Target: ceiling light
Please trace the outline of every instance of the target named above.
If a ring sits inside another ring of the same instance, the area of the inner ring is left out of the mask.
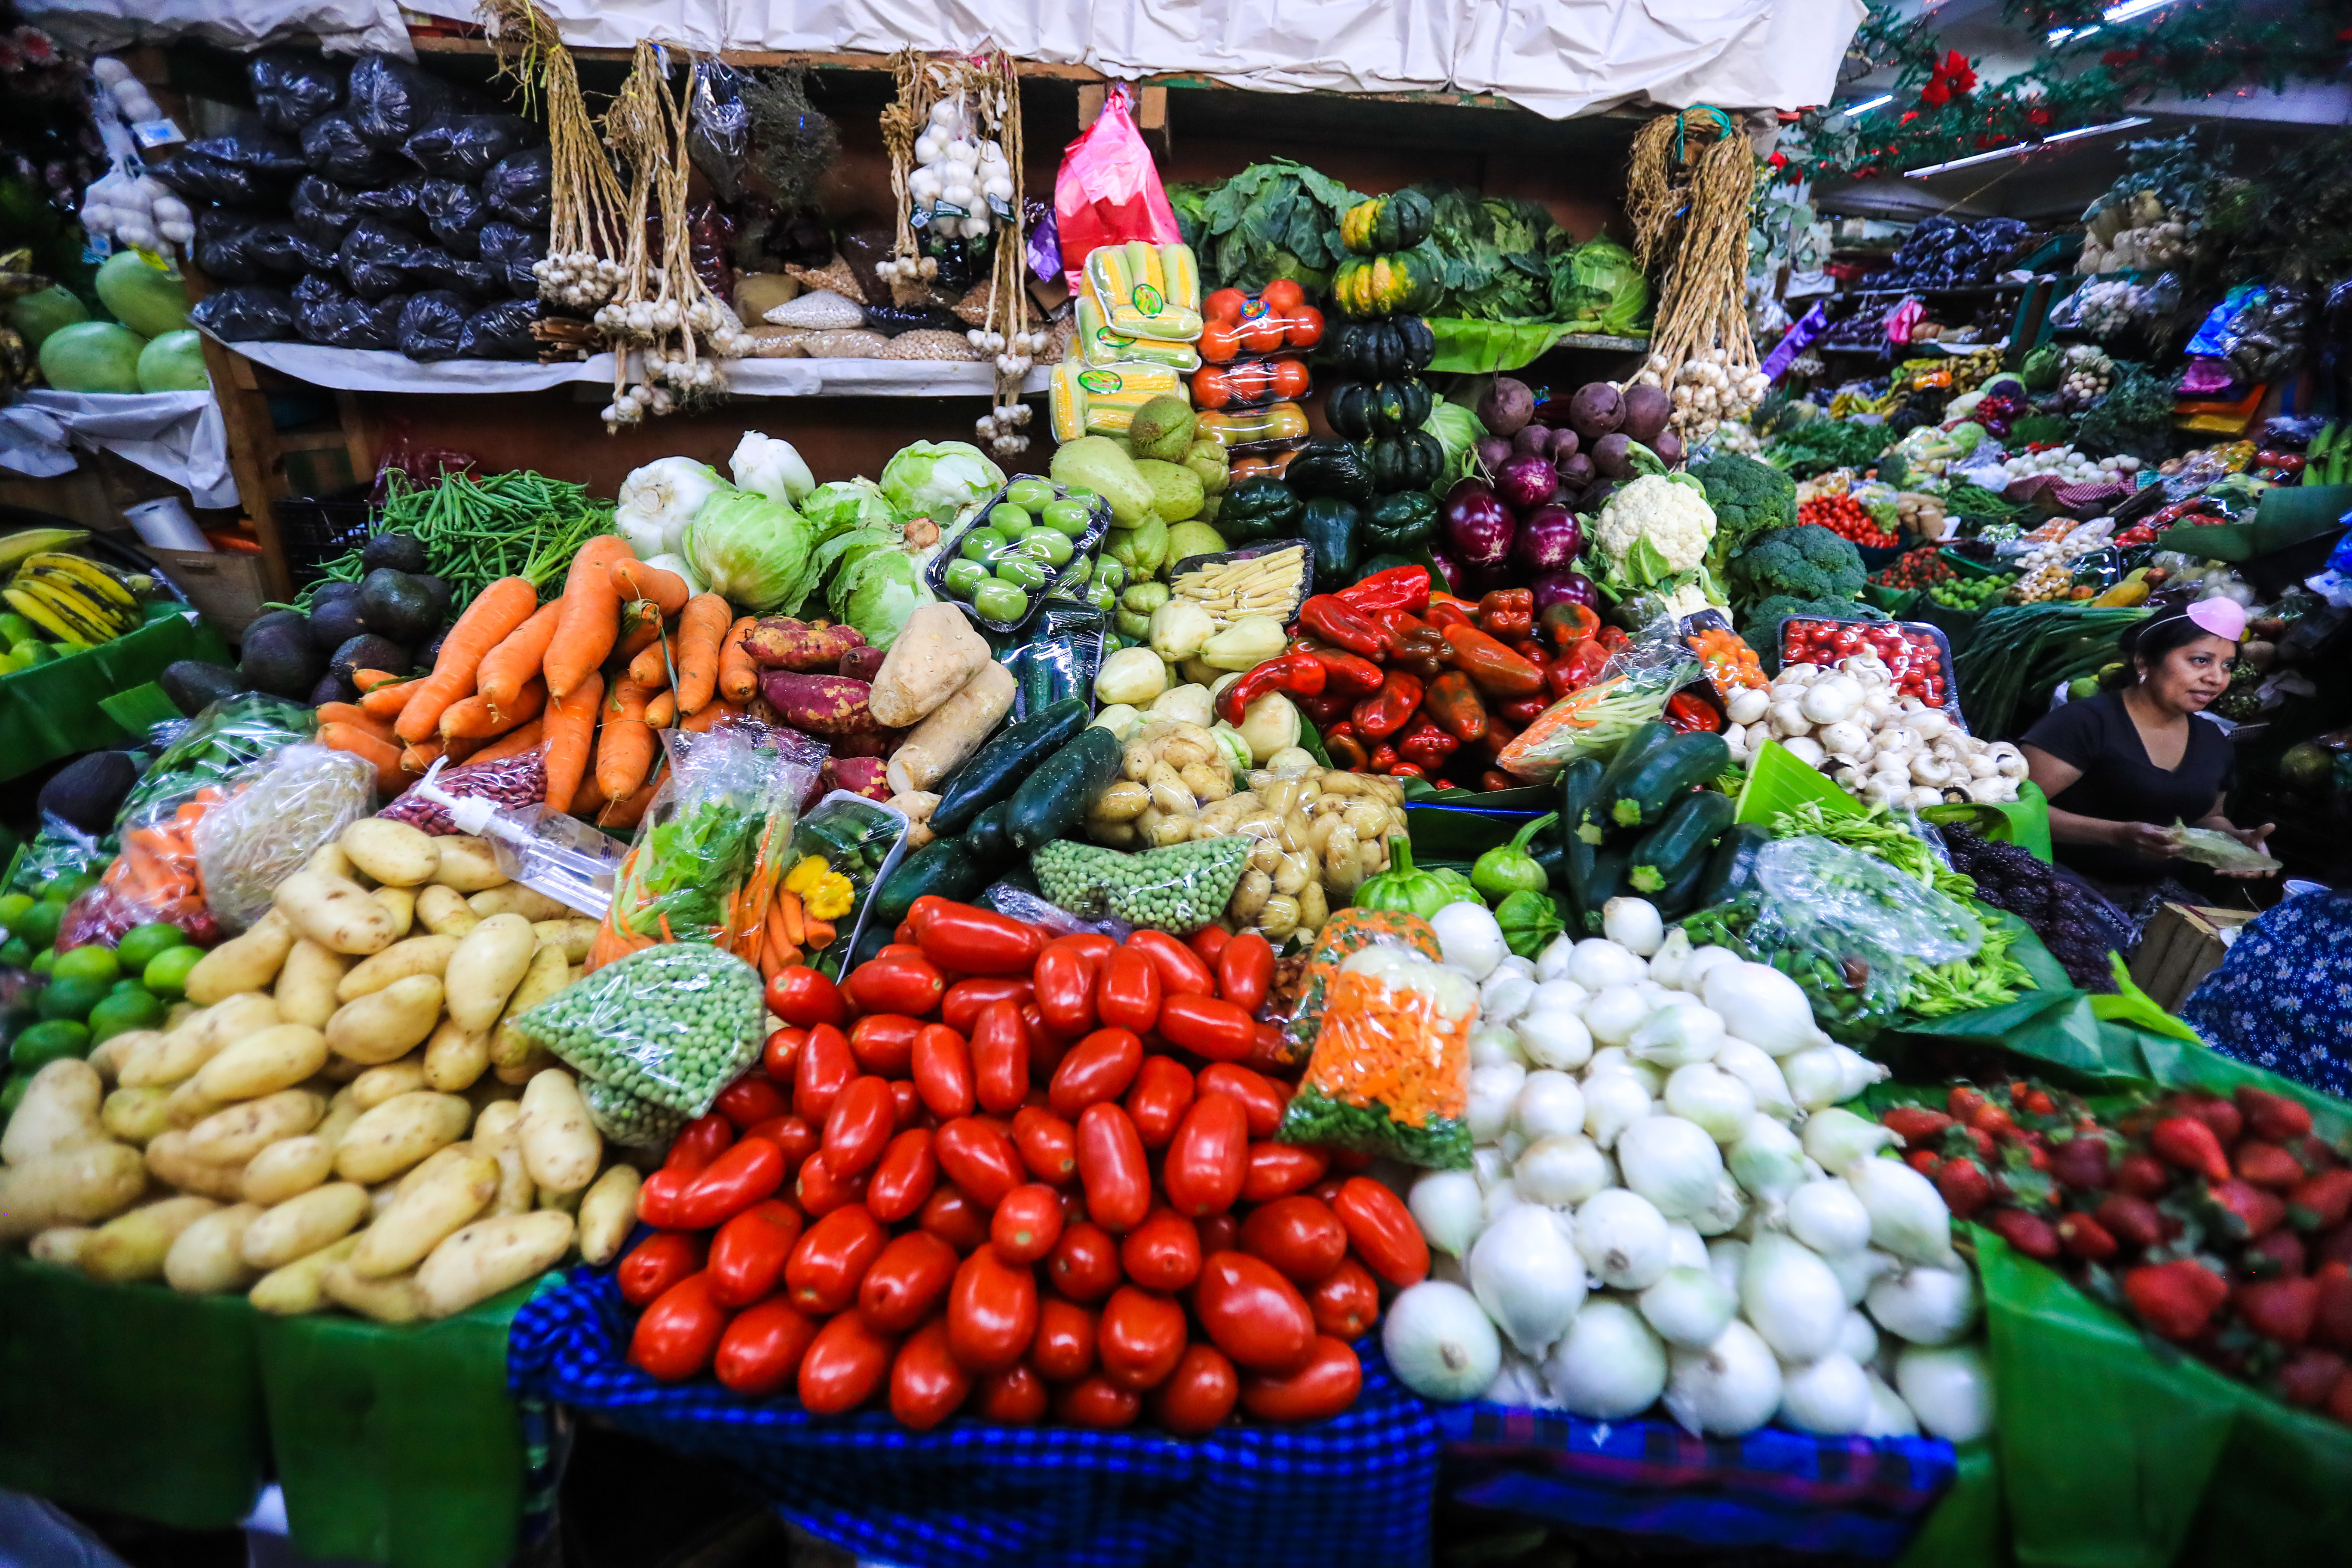
[[[1959,159],[1905,171],[1904,177],[1916,178],[2021,155],[2051,144],[2101,134],[2127,130],[2150,123],[2148,117],[2130,116],[2115,121],[2058,132],[2036,142],[2022,142]]]
[[[1841,111],[1844,117],[1854,117],[1891,102],[1894,95],[1890,92],[1852,106]]]

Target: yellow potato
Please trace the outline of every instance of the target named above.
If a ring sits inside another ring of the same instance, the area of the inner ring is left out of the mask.
[[[184,1195],[168,1198],[131,1210],[101,1226],[81,1250],[79,1263],[90,1279],[108,1283],[130,1283],[161,1278],[166,1257],[180,1235],[196,1221],[216,1211],[220,1205],[210,1198]]]
[[[509,879],[499,868],[494,852],[488,841],[469,836],[455,835],[436,838],[440,859],[431,880],[463,894],[471,894],[504,884]]]
[[[215,1164],[241,1166],[270,1143],[310,1131],[324,1116],[326,1098],[310,1089],[289,1089],[227,1107],[188,1129],[187,1152],[194,1158]]]
[[[568,1215],[576,1215],[583,1202],[583,1192],[580,1190],[563,1191],[542,1187],[536,1189],[535,1206],[538,1210],[560,1212]]]
[[[209,1294],[246,1290],[255,1284],[258,1272],[242,1259],[241,1247],[245,1233],[264,1211],[259,1205],[248,1202],[215,1209],[186,1227],[172,1244],[163,1264],[163,1278],[172,1289],[189,1294]]]
[[[360,1225],[369,1210],[369,1195],[364,1187],[346,1182],[317,1186],[268,1208],[246,1231],[239,1253],[248,1266],[266,1270],[281,1268],[341,1238]]]
[[[327,1303],[322,1288],[323,1277],[330,1268],[345,1259],[358,1246],[359,1237],[349,1236],[310,1255],[269,1272],[255,1284],[247,1299],[258,1310],[279,1316],[301,1315],[320,1310]]]
[[[444,1019],[435,1029],[425,1048],[422,1071],[424,1086],[445,1092],[464,1092],[480,1079],[489,1065],[489,1036],[483,1032],[467,1030],[452,1019]]]
[[[333,1145],[316,1132],[283,1140],[261,1151],[242,1169],[241,1188],[243,1199],[266,1207],[278,1204],[323,1184],[332,1173]]]
[[[533,933],[542,945],[554,945],[562,950],[567,965],[577,965],[584,961],[593,942],[598,922],[584,917],[546,919],[533,923]]]
[[[110,1134],[101,1123],[100,1111],[105,1091],[100,1075],[85,1061],[68,1058],[49,1062],[36,1072],[0,1140],[0,1160],[16,1166],[55,1154],[107,1142]]]
[[[336,988],[336,1001],[346,1004],[383,990],[398,980],[419,974],[442,979],[458,945],[457,938],[431,934],[407,938],[357,964],[342,976]]]
[[[440,858],[437,839],[407,824],[383,818],[362,818],[346,826],[337,844],[354,867],[384,886],[408,888],[430,881]]]
[[[531,964],[537,946],[529,921],[519,913],[490,915],[459,942],[444,975],[447,1011],[452,1021],[469,1030],[487,1032],[498,1022],[508,1002]]]
[[[363,1112],[404,1093],[415,1092],[428,1087],[425,1079],[422,1052],[413,1051],[406,1056],[389,1063],[369,1068],[351,1082],[354,1101]]]
[[[108,1096],[101,1107],[100,1119],[107,1133],[122,1142],[142,1146],[170,1128],[166,1107],[172,1091],[152,1088],[118,1089]]]
[[[326,1038],[319,1029],[300,1023],[287,1023],[252,1035],[229,1046],[212,1058],[192,1081],[199,1093],[220,1101],[248,1100],[301,1084],[325,1065],[329,1055]]]
[[[362,1113],[345,1133],[336,1149],[336,1171],[344,1180],[370,1185],[398,1174],[464,1135],[472,1118],[471,1107],[460,1097],[423,1091],[404,1094]]]
[[[306,870],[289,878],[275,892],[276,907],[299,935],[316,941],[334,952],[362,956],[380,952],[397,939],[398,924],[390,910],[375,897],[349,879]]]
[[[463,1092],[469,1103],[474,1107],[478,1116],[482,1110],[494,1103],[509,1102],[520,1104],[521,1086],[505,1084],[493,1078],[481,1079]]]
[[[472,894],[466,901],[477,914],[486,918],[501,913],[518,913],[533,923],[564,919],[575,913],[568,906],[520,882],[512,882]]]
[[[616,1258],[635,1221],[636,1201],[643,1177],[628,1165],[614,1165],[597,1178],[583,1197],[578,1215],[579,1243],[583,1261],[600,1268]]]
[[[351,1087],[347,1084],[336,1091],[331,1099],[327,1115],[312,1132],[331,1149],[339,1142],[343,1134],[363,1110],[356,1104]]]
[[[85,1059],[99,1074],[109,1089],[117,1086],[122,1064],[131,1053],[164,1037],[163,1030],[131,1030],[114,1035],[96,1047]]]
[[[535,1076],[524,1089],[519,1136],[528,1171],[536,1185],[562,1193],[576,1193],[588,1187],[602,1163],[603,1142],[571,1074],[552,1068]]]
[[[294,944],[280,970],[274,993],[282,1020],[321,1029],[339,1004],[337,987],[351,966],[351,960],[306,937]]]
[[[415,1279],[426,1317],[446,1318],[540,1274],[558,1262],[572,1244],[576,1226],[569,1215],[537,1212],[478,1220],[457,1231],[437,1246],[418,1268]]]
[[[303,869],[358,882],[362,875],[338,843],[327,843],[316,849],[305,862]]]
[[[271,909],[249,931],[213,949],[197,963],[185,977],[185,994],[190,1001],[202,1005],[215,1004],[240,993],[261,991],[274,981],[299,933],[278,909]]]
[[[362,1277],[352,1269],[351,1259],[355,1253],[327,1268],[321,1282],[325,1294],[339,1305],[383,1324],[411,1323],[424,1315],[424,1306],[414,1272],[380,1279]]]
[[[408,937],[414,925],[415,896],[414,889],[402,888],[377,888],[370,894],[387,913],[393,921],[393,935],[395,940]]]
[[[477,1118],[471,1140],[476,1150],[499,1161],[499,1187],[488,1210],[490,1215],[527,1213],[532,1206],[535,1189],[523,1161],[519,1134],[520,1106],[516,1101],[499,1101],[483,1107]]]
[[[81,1252],[97,1231],[85,1226],[57,1226],[41,1232],[32,1237],[27,1246],[27,1256],[36,1261],[64,1268],[79,1268]]]
[[[347,1087],[372,1065],[340,1055],[332,1057],[319,1077],[329,1084]]]
[[[501,1068],[520,1068],[539,1058],[551,1059],[544,1050],[524,1036],[514,1021],[564,989],[571,980],[571,970],[562,948],[556,943],[541,942],[532,953],[530,965],[509,996],[492,1039],[490,1054],[492,1062]],[[506,1078],[509,1082],[527,1082],[526,1078]]]
[[[472,1157],[476,1152],[469,1139],[462,1139],[435,1151],[423,1161],[394,1180],[380,1184],[374,1191],[391,1190],[386,1202],[404,1195],[417,1185],[432,1180],[444,1169]]]
[[[414,917],[434,934],[461,938],[484,918],[472,910],[464,895],[450,888],[429,884],[416,891]]]
[[[144,1151],[144,1168],[157,1179],[176,1189],[232,1203],[243,1197],[243,1164],[217,1164],[196,1158],[188,1148],[188,1131],[174,1129],[151,1139]]]
[[[383,989],[343,1005],[328,1023],[325,1033],[329,1046],[338,1054],[369,1066],[397,1060],[426,1039],[439,1019],[444,999],[443,981],[430,974],[416,974],[394,981]]]
[[[0,1241],[19,1240],[60,1225],[92,1225],[110,1218],[136,1202],[147,1186],[147,1171],[139,1151],[111,1142],[87,1145],[0,1170]]]
[[[199,1010],[196,1005],[184,998],[172,1004],[167,1010],[163,1028],[167,1033],[178,1028]]]
[[[194,1079],[189,1079],[168,1092],[163,1110],[164,1118],[170,1128],[185,1131],[226,1107],[229,1102],[217,1100],[201,1092]]]
[[[236,994],[194,1013],[152,1047],[142,1047],[124,1061],[118,1080],[121,1087],[173,1087],[194,1077],[212,1057],[233,1042],[285,1022],[273,997],[257,992]]]
[[[481,1213],[496,1195],[500,1182],[498,1160],[477,1153],[458,1158],[396,1194],[394,1203],[369,1226],[350,1262],[353,1272],[365,1277],[380,1279],[405,1271],[421,1262],[440,1242]]]

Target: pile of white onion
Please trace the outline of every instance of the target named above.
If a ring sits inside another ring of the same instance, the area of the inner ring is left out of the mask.
[[[1604,908],[1604,938],[1558,941],[1533,963],[1440,935],[1447,959],[1481,981],[1480,1023],[1470,1042],[1474,1170],[1423,1173],[1408,1200],[1436,1261],[1431,1279],[1401,1293],[1384,1320],[1383,1350],[1402,1381],[1432,1400],[1484,1399],[1615,1421],[1663,1408],[1692,1433],[1733,1436],[1771,1422],[1822,1435],[1976,1436],[1990,1426],[1990,1381],[1979,1349],[1960,1342],[1977,1321],[1976,1284],[1950,1245],[1949,1214],[1932,1184],[1892,1154],[1890,1131],[1839,1108],[1887,1070],[1826,1037],[1793,980],[1717,946],[1696,949],[1643,900],[1615,899]]]
[[[1750,758],[1769,740],[1778,742],[1808,765],[1827,773],[1846,792],[1874,805],[1918,809],[1951,802],[2011,803],[2029,769],[2021,751],[2008,742],[1988,742],[1965,731],[1946,710],[1912,697],[1897,697],[1889,668],[1874,655],[1857,654],[1829,668],[1801,662],[1786,666],[1769,688],[1739,689],[1725,703],[1731,726],[1724,733],[1736,761]]]

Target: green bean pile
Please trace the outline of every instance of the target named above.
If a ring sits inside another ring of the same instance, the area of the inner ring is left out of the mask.
[[[478,478],[465,473],[446,474],[433,483],[419,485],[396,469],[386,474],[387,494],[373,526],[374,531],[413,533],[424,549],[428,570],[451,584],[453,608],[462,609],[479,590],[503,576],[521,575],[541,588],[561,575],[583,542],[610,529],[613,504],[590,496],[583,485],[554,480],[533,471],[520,470]],[[354,549],[321,566],[322,582],[359,582],[365,576],[362,549]],[[296,603],[307,610],[320,584],[304,589]]]

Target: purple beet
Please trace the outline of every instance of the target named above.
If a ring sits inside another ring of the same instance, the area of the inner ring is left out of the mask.
[[[1632,473],[1630,452],[1631,439],[1621,433],[1612,433],[1601,437],[1593,444],[1590,454],[1594,469],[1601,475],[1612,479],[1623,479]]]
[[[1537,424],[1530,424],[1520,430],[1512,439],[1512,451],[1516,454],[1544,454],[1548,452],[1551,432],[1549,427]]]
[[[1553,603],[1574,603],[1599,610],[1598,590],[1589,578],[1576,571],[1561,570],[1538,574],[1532,584],[1536,611],[1538,616]]]
[[[1583,532],[1577,517],[1566,506],[1555,503],[1539,506],[1523,514],[1513,546],[1512,560],[1518,566],[1538,572],[1549,572],[1569,566],[1583,551]]]
[[[1593,441],[1618,429],[1623,418],[1623,401],[1615,388],[1605,382],[1588,383],[1579,389],[1570,403],[1570,424],[1586,441]]]
[[[1602,479],[1591,485],[1579,500],[1579,510],[1587,516],[1596,512],[1619,488],[1613,479]]]
[[[1511,443],[1501,437],[1489,436],[1481,437],[1475,444],[1475,449],[1480,468],[1490,476],[1497,473],[1512,454]]]
[[[1583,487],[1591,484],[1595,475],[1592,460],[1589,454],[1575,452],[1557,461],[1556,468],[1563,486]]]
[[[1655,447],[1658,435],[1666,429],[1672,410],[1671,401],[1664,390],[1645,384],[1630,385],[1622,395],[1623,414],[1620,428],[1633,439]]]
[[[1532,418],[1535,405],[1532,393],[1525,384],[1507,376],[1498,376],[1476,405],[1475,413],[1486,428],[1494,435],[1507,437],[1514,435]]]
[[[1453,552],[1465,566],[1481,567],[1497,565],[1507,559],[1517,529],[1510,510],[1492,489],[1476,479],[1464,479],[1448,491],[1440,508],[1445,539]]]
[[[1580,451],[1580,437],[1573,429],[1563,426],[1553,429],[1549,455],[1559,464]]]
[[[1496,479],[1495,491],[1512,510],[1522,513],[1550,501],[1558,488],[1559,477],[1549,459],[1538,452],[1517,454],[1506,461]]]
[[[1671,467],[1682,463],[1685,455],[1685,446],[1680,437],[1671,430],[1664,430],[1659,433],[1654,439],[1647,443],[1662,462]]]

